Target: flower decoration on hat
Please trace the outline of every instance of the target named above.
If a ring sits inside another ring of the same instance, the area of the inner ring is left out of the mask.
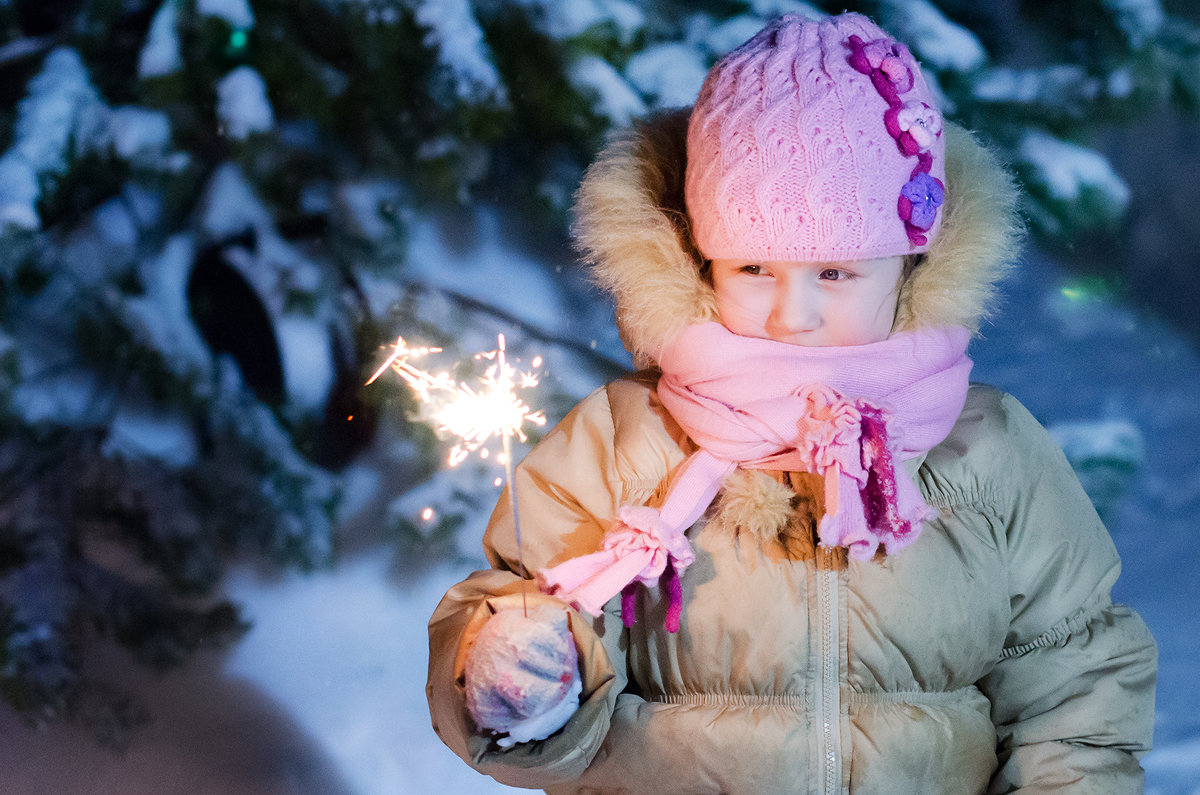
[[[898,197],[897,209],[911,243],[917,247],[928,243],[926,232],[934,225],[938,210],[944,202],[945,185],[930,173],[933,161],[931,149],[942,133],[943,124],[941,114],[925,102],[901,99],[901,95],[914,89],[913,70],[907,65],[912,56],[904,45],[890,38],[883,38],[865,42],[858,35],[851,35],[847,42],[850,52],[848,61],[852,68],[870,78],[872,84],[889,106],[884,116],[885,127],[905,157],[917,156],[917,163]]]
[[[890,88],[881,88],[880,93],[886,95],[885,91],[897,94],[905,93],[913,88],[914,75],[903,57],[909,53],[903,44],[891,39],[877,39],[861,45],[851,56],[851,65],[857,70],[872,77],[873,81],[879,81]],[[861,44],[861,38],[852,35],[851,40],[857,39]]]
[[[939,180],[924,172],[919,172],[902,188],[898,206],[899,215],[910,227],[915,227],[922,231],[928,230],[934,223],[938,209],[944,201],[944,186]]]
[[[928,151],[942,131],[942,118],[939,112],[924,102],[910,101],[899,107],[892,107],[885,115],[885,125],[892,137],[896,139],[905,155],[912,156]]]

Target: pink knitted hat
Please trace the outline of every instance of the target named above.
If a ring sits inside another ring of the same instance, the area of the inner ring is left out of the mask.
[[[791,14],[774,21],[711,68],[690,117],[687,144],[686,200],[697,245],[704,257],[796,261],[843,261],[924,252],[939,228],[944,191],[944,144],[941,114],[912,54],[863,15],[847,13],[815,21]]]

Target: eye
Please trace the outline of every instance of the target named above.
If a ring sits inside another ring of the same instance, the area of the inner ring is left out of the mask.
[[[835,268],[828,268],[821,271],[819,278],[823,280],[835,281],[846,277],[847,274]]]
[[[761,275],[763,272],[762,266],[756,263],[752,263],[741,266],[738,270],[738,272],[750,275]]]

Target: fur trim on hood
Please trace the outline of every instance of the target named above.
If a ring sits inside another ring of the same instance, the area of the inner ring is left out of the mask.
[[[577,195],[573,233],[578,247],[592,267],[594,280],[615,298],[619,335],[639,367],[654,365],[664,342],[688,325],[717,319],[715,294],[702,271],[704,260],[692,242],[684,199],[688,108],[665,112],[614,135],[587,172]],[[995,295],[996,285],[1007,272],[1019,249],[1023,228],[1016,212],[1018,194],[1014,181],[994,156],[961,127],[946,124],[946,198],[942,228],[924,259],[901,288],[895,326],[899,330],[957,325],[976,333]]]

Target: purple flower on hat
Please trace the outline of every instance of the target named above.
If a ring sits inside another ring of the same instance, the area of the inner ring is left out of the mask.
[[[911,58],[906,47],[893,39],[883,38],[864,43],[858,35],[851,35],[847,41],[850,52],[848,61],[852,68],[861,73],[868,75],[873,85],[891,108],[902,104],[899,95],[913,89],[915,77],[907,62]]]
[[[880,70],[897,93],[904,93],[912,89],[914,78],[912,72],[904,58],[908,49],[893,39],[885,38],[873,40],[862,45],[861,50],[862,58],[870,70]]]
[[[898,204],[899,216],[910,225],[920,230],[928,230],[933,224],[936,218],[938,208],[944,203],[944,186],[941,181],[925,172],[919,172],[903,186]]]

